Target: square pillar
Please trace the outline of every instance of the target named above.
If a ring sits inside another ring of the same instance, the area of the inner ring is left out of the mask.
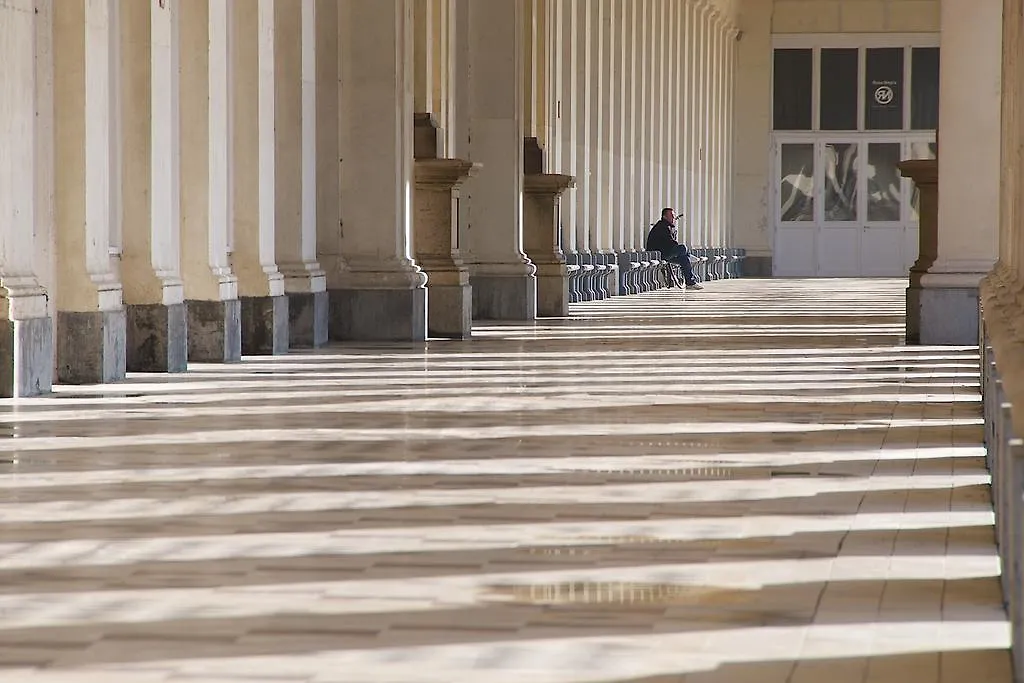
[[[121,89],[123,124],[121,158],[124,225],[121,267],[127,307],[127,340],[126,359],[128,370],[142,372],[181,372],[186,369],[188,344],[186,313],[180,263],[181,230],[180,41],[180,3],[163,3],[151,0],[145,3],[120,3]]]
[[[232,265],[238,280],[238,295],[240,302],[242,355],[271,355],[288,353],[289,345],[289,302],[285,292],[284,278],[277,265],[276,244],[276,169],[275,10],[278,0],[245,0],[247,4],[234,12],[233,57],[233,146],[234,173]]]
[[[425,340],[427,333],[427,278],[412,259],[413,161],[413,5],[411,0],[350,0],[339,7],[343,56],[342,99],[342,206],[344,270],[336,277],[337,289],[330,290],[330,338],[347,340]]]
[[[230,255],[233,203],[232,38],[236,0],[185,0],[181,4],[181,116],[184,123],[181,134],[182,191],[182,270],[186,300],[188,360],[200,362],[233,362],[241,359],[241,309],[236,278],[231,268]]]
[[[470,63],[470,160],[482,164],[481,171],[467,181],[464,196],[468,199],[469,225],[467,232],[473,297],[474,318],[498,320],[534,320],[537,311],[535,267],[523,252],[523,128],[524,6],[522,0],[473,0],[469,4],[468,35],[459,35],[456,39],[469,41]]]
[[[51,390],[54,366],[54,343],[53,320],[47,303],[51,293],[44,284],[50,265],[40,255],[49,255],[54,234],[53,179],[53,148],[54,124],[51,87],[54,67],[52,52],[53,15],[50,4],[36,10],[35,0],[14,0],[0,6],[0,59],[4,66],[4,75],[0,82],[0,135],[0,203],[0,284],[3,288],[0,298],[0,397],[24,397],[47,393]]]

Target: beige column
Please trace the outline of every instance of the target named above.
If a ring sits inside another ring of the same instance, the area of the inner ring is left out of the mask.
[[[675,153],[676,140],[679,132],[678,120],[678,109],[681,96],[677,83],[677,69],[676,58],[679,47],[679,38],[676,28],[677,15],[681,8],[681,3],[671,2],[666,3],[664,20],[665,24],[664,32],[666,37],[665,66],[665,91],[664,102],[666,119],[665,124],[665,135],[663,156],[665,169],[664,185],[665,189],[665,204],[673,206],[678,212],[680,199],[676,186],[678,157]]]
[[[471,226],[468,232],[475,319],[530,320],[536,317],[536,269],[523,252],[523,47],[524,9],[523,0],[472,0],[469,7],[470,77],[470,160],[482,164],[482,170],[467,182]]]
[[[618,68],[622,70],[619,113],[621,125],[619,146],[621,167],[619,192],[621,223],[619,227],[620,237],[624,250],[629,251],[641,250],[643,246],[638,237],[636,226],[637,221],[635,195],[636,121],[636,111],[637,107],[635,70],[636,52],[636,1],[627,2],[623,1],[617,2],[621,32],[620,60]]]
[[[342,71],[339,40],[339,0],[317,0],[316,13],[316,110],[317,114],[316,139],[316,193],[317,257],[324,271],[327,289],[336,289],[340,284],[338,280],[343,270],[341,211],[340,174],[341,125],[339,84]]]
[[[57,289],[57,379],[62,383],[79,384],[115,381],[125,376],[125,314],[122,298],[122,287],[112,253],[120,218],[119,203],[118,131],[120,118],[117,106],[117,7],[113,0],[74,0],[54,5],[56,153],[56,211],[58,266],[61,276]]]
[[[644,244],[651,225],[656,219],[657,210],[651,206],[649,187],[649,169],[651,130],[650,110],[652,105],[650,35],[651,16],[650,11],[651,0],[635,0],[638,7],[636,17],[636,70],[634,76],[638,84],[635,101],[636,131],[636,141],[634,175],[634,187],[636,218],[636,232],[639,244]]]
[[[247,11],[234,11],[233,56],[233,142],[234,178],[232,264],[238,279],[238,291],[241,307],[242,353],[248,355],[285,354],[289,347],[289,311],[283,277],[276,264],[276,222],[275,49],[275,18],[276,0],[245,0]]]
[[[233,81],[232,36],[234,29],[235,0],[180,0],[181,80],[181,224],[182,272],[186,302],[189,361],[226,362],[241,360],[241,325],[237,283],[230,264],[230,243],[233,208]]]
[[[577,44],[579,33],[576,27],[578,19],[577,6],[581,0],[554,0],[557,8],[558,82],[557,121],[556,133],[558,142],[555,171],[567,175],[575,174],[577,170],[576,158],[577,152],[576,142],[579,101],[576,97],[579,77]],[[560,214],[561,247],[564,253],[575,262],[579,240],[578,197],[581,191],[577,185],[565,191],[561,199]]]
[[[123,120],[121,171],[123,232],[122,275],[125,285],[124,296],[127,307],[127,369],[145,372],[179,372],[187,369],[187,326],[180,266],[181,211],[180,30],[181,3],[121,2],[121,113]]]
[[[973,344],[977,342],[978,284],[992,266],[998,254],[999,196],[1001,139],[1001,59],[1002,3],[998,0],[985,0],[969,4],[943,3],[941,39],[938,226],[936,258],[924,274],[912,277],[908,293],[908,317],[919,318],[920,344]]]
[[[607,236],[607,220],[604,197],[608,190],[605,152],[607,135],[606,100],[608,92],[607,81],[609,75],[604,68],[604,58],[607,48],[607,39],[604,28],[607,5],[606,0],[587,0],[590,10],[587,35],[589,65],[588,72],[591,78],[589,108],[590,129],[586,143],[589,154],[590,185],[588,192],[589,229],[592,233],[590,243],[592,252],[603,254],[608,251]]]
[[[0,171],[0,277],[0,313],[4,320],[0,338],[0,397],[23,397],[47,393],[51,387],[54,366],[53,313],[47,305],[52,289],[47,288],[54,235],[53,180],[53,145],[54,127],[52,82],[54,69],[52,47],[53,3],[30,0],[15,0],[0,5],[0,57],[4,71],[0,86]]]
[[[589,143],[591,132],[591,111],[593,107],[591,100],[592,69],[590,53],[590,24],[593,5],[592,0],[578,0],[574,14],[574,36],[573,45],[576,74],[574,94],[577,108],[575,118],[575,159],[572,173],[576,179],[576,249],[585,260],[589,260],[592,243],[592,219],[590,209],[590,191],[592,180],[592,169]]]
[[[703,247],[723,247],[720,237],[721,225],[720,202],[722,186],[720,172],[722,157],[720,143],[723,123],[721,100],[721,81],[723,73],[720,57],[722,28],[722,18],[719,10],[715,9],[711,12],[710,23],[709,73],[710,77],[708,146],[709,150],[709,200],[710,208],[708,224],[710,233],[708,242]]]
[[[341,4],[341,43],[345,67],[342,85],[342,125],[347,129],[343,137],[341,180],[343,233],[342,248],[347,266],[338,280],[339,288],[330,292],[331,338],[373,340],[423,340],[426,336],[427,292],[426,277],[412,259],[413,143],[413,6],[411,0],[345,0]]]
[[[448,100],[453,94],[451,79],[455,59],[448,40],[458,33],[451,24],[447,0],[414,0],[415,35],[414,104],[416,110],[414,136],[413,256],[427,277],[428,314],[427,327],[429,336],[462,339],[470,338],[472,329],[472,291],[469,273],[459,248],[458,209],[460,186],[475,168],[473,163],[462,159],[444,158],[445,151],[452,147],[445,131],[452,128],[452,109]]]
[[[328,335],[328,299],[325,274],[317,260],[317,162],[316,39],[317,31],[316,0],[275,0],[273,51],[274,59],[273,152],[275,199],[275,251],[278,268],[284,277],[289,309],[289,348],[313,348],[326,344]]]
[[[699,99],[697,91],[698,84],[697,73],[697,40],[698,34],[697,25],[698,15],[696,5],[688,1],[685,6],[685,34],[684,43],[685,53],[684,124],[685,150],[683,160],[685,167],[684,193],[685,197],[684,212],[685,219],[679,229],[688,245],[695,247],[697,202],[697,160],[698,156],[697,123],[696,119]]]

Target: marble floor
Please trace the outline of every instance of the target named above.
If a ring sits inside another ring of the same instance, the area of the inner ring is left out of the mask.
[[[481,325],[474,341],[351,345],[228,366],[196,366],[183,377],[134,376],[115,387],[60,387],[55,396],[0,405],[0,681],[35,683],[815,683],[1010,683],[1009,628],[1001,604],[979,404],[976,349],[902,347],[903,282],[892,280],[740,280],[709,283],[705,292],[668,291],[574,306],[571,318],[526,325]]]

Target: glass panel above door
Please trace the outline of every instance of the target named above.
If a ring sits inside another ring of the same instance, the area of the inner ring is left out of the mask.
[[[939,48],[913,48],[912,52],[911,77],[911,128],[917,130],[933,130],[938,128],[939,110]]]
[[[901,143],[869,143],[867,165],[867,221],[872,222],[898,222],[901,217],[901,197],[902,177],[898,170],[901,154]]]
[[[829,222],[852,222],[858,219],[857,206],[858,164],[858,143],[826,143],[823,148],[824,180],[825,187],[824,200],[824,221]]]
[[[865,130],[902,130],[904,126],[903,116],[904,58],[904,48],[868,48],[866,52],[865,109]]]
[[[836,49],[822,48],[820,57],[821,73],[820,96],[820,130],[858,130],[858,122],[859,49],[855,48],[840,48]]]
[[[774,51],[773,122],[774,130],[801,130],[808,131],[812,129],[813,77],[813,49],[777,49]]]
[[[780,152],[780,216],[782,221],[789,222],[814,221],[814,145],[807,143],[796,143],[794,144],[782,144]]]

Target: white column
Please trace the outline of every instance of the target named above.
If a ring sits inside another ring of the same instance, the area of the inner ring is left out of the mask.
[[[57,139],[56,203],[58,266],[62,276],[57,289],[58,318],[57,353],[58,381],[77,384],[115,381],[124,378],[125,315],[122,303],[122,286],[111,255],[121,214],[118,152],[119,116],[117,79],[119,74],[117,6],[110,0],[82,0],[55,5],[55,108]]]
[[[591,232],[590,196],[592,177],[591,157],[589,144],[591,128],[591,97],[592,69],[589,47],[590,18],[592,11],[592,0],[578,0],[575,10],[574,37],[573,45],[575,57],[575,65],[577,76],[575,80],[575,96],[577,107],[575,119],[575,130],[576,152],[573,174],[577,180],[576,201],[576,246],[579,253],[590,254],[592,241]]]
[[[317,260],[317,197],[316,0],[276,0],[274,11],[273,53],[274,68],[272,81],[265,84],[273,93],[273,114],[267,103],[268,126],[273,132],[272,162],[274,191],[275,251],[278,268],[283,275],[289,300],[289,348],[317,347],[327,342],[328,332],[328,309],[325,274]]]
[[[316,131],[316,166],[317,203],[316,212],[317,234],[317,258],[325,272],[326,286],[332,290],[337,284],[336,280],[342,269],[341,240],[340,151],[340,118],[339,0],[317,0],[316,99],[317,122]]]
[[[624,67],[626,16],[626,3],[621,0],[611,0],[611,8],[609,16],[609,27],[611,38],[609,59],[607,69],[611,75],[611,112],[609,118],[611,133],[610,171],[612,180],[610,185],[608,210],[612,251],[623,252],[630,250],[626,241],[625,228],[627,222],[624,199],[626,183],[625,170],[627,123],[625,112],[625,100],[624,93],[626,78]]]
[[[180,4],[181,74],[180,112],[183,123],[181,130],[181,270],[186,300],[188,347],[188,359],[203,362],[239,361],[241,353],[241,333],[236,279],[231,270],[228,249],[232,207],[231,43],[233,0],[182,0]]]
[[[650,157],[652,125],[650,116],[653,94],[651,86],[651,33],[650,26],[652,19],[650,11],[651,0],[634,0],[639,6],[637,17],[637,68],[635,76],[639,85],[636,102],[637,126],[637,155],[635,171],[635,188],[637,219],[637,231],[640,243],[643,245],[657,209],[652,207],[650,199]]]
[[[558,157],[557,172],[568,175],[576,175],[578,170],[576,161],[577,113],[579,101],[577,97],[579,76],[577,43],[579,36],[576,26],[578,21],[577,4],[583,0],[554,0],[557,10],[559,69],[557,113]],[[560,211],[562,250],[570,258],[575,258],[579,243],[579,216],[578,207],[581,191],[577,177],[577,184],[562,195]]]
[[[523,252],[523,52],[524,0],[472,0],[469,7],[470,75],[470,161],[482,164],[482,170],[467,182],[470,215],[469,244],[475,318],[529,320],[536,318],[536,289],[535,268]]]
[[[697,122],[698,83],[697,74],[697,10],[694,4],[688,2],[685,6],[686,21],[685,44],[686,60],[684,125],[685,147],[684,161],[685,167],[685,218],[684,225],[680,227],[680,232],[685,235],[686,245],[696,246],[697,182],[697,161],[698,155]]]
[[[726,51],[726,66],[727,74],[726,97],[726,119],[729,123],[726,144],[726,175],[727,189],[725,197],[725,237],[727,244],[731,247],[735,247],[733,217],[733,209],[735,193],[735,170],[734,161],[736,148],[735,143],[735,120],[736,57],[737,55],[736,38],[739,30],[733,25],[728,32]]]
[[[1002,3],[997,0],[983,0],[969,4],[946,2],[941,6],[941,37],[938,230],[937,257],[922,276],[912,278],[908,302],[908,316],[920,315],[920,340],[922,344],[977,344],[978,284],[994,263],[998,253],[999,198],[1001,139],[1001,67]]]
[[[413,161],[413,6],[411,0],[345,0],[341,6],[341,60],[353,66],[344,72],[342,125],[347,129],[342,152],[342,249],[347,266],[339,279],[340,287],[331,294],[331,336],[345,339],[420,340],[426,337],[426,277],[411,258],[411,240]]]
[[[180,171],[181,153],[179,76],[180,78],[179,3],[151,0],[151,115],[152,149],[151,177],[152,227],[151,257],[154,270],[162,285],[161,302],[164,306],[181,305],[185,299],[180,273]]]
[[[620,122],[621,183],[619,189],[621,208],[620,213],[621,219],[620,238],[626,250],[636,251],[644,246],[637,239],[635,199],[635,182],[636,98],[636,80],[635,76],[636,42],[635,37],[636,1],[619,0],[622,34],[621,60],[619,64],[622,73],[620,99]]]
[[[254,4],[240,5],[234,14],[233,55],[233,142],[234,178],[232,259],[241,303],[242,353],[248,355],[280,354],[288,351],[288,303],[284,290],[284,279],[277,266],[275,247],[276,220],[274,115],[275,111],[275,69],[274,58],[275,0],[259,0]]]
[[[605,38],[603,29],[606,3],[602,0],[588,0],[589,16],[587,35],[590,85],[588,102],[590,127],[586,143],[589,155],[590,184],[588,188],[588,207],[591,251],[595,253],[605,253],[607,249],[606,240],[606,231],[603,195],[607,191],[604,152],[605,130],[605,98],[607,94],[606,80],[608,76],[602,67],[605,49]]]
[[[722,67],[720,59],[722,26],[720,14],[716,11],[712,16],[712,57],[711,78],[712,91],[711,95],[712,109],[710,132],[710,141],[713,152],[711,156],[712,165],[711,182],[712,215],[710,223],[713,234],[712,243],[708,246],[721,247],[720,234],[721,229],[720,218],[720,205],[721,179],[720,172],[722,156],[720,145],[722,120],[721,93],[721,85]]]
[[[679,211],[679,197],[676,193],[676,136],[679,130],[677,112],[680,93],[676,83],[676,55],[679,45],[679,38],[676,32],[676,13],[680,3],[666,2],[664,19],[665,25],[665,94],[663,98],[665,102],[665,136],[663,157],[665,161],[665,177],[663,181],[665,186],[665,206],[671,206]]]
[[[50,249],[41,243],[53,240],[53,139],[52,80],[53,76],[52,33],[52,3],[29,0],[14,0],[0,5],[0,58],[5,72],[0,82],[0,185],[4,190],[0,192],[0,284],[3,288],[3,314],[12,324],[0,339],[0,391],[3,396],[28,396],[48,392],[51,386],[53,367],[53,322],[46,302],[51,294],[42,283]]]
[[[231,271],[230,254],[232,243],[234,190],[233,125],[234,98],[233,93],[233,45],[235,0],[209,0],[209,123],[210,137],[208,147],[209,157],[209,270],[217,282],[219,300],[225,301],[238,300],[237,279]]]

